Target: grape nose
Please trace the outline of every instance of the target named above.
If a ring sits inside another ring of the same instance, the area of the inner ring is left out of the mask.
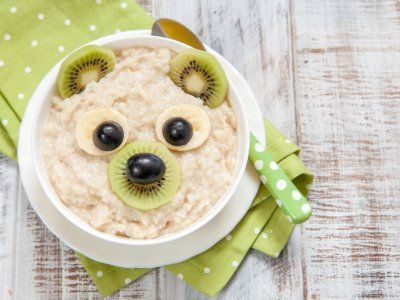
[[[142,185],[151,184],[158,181],[165,175],[166,169],[165,164],[161,158],[154,154],[150,153],[140,153],[134,155],[129,158],[126,164],[126,173],[129,180],[134,183]]]

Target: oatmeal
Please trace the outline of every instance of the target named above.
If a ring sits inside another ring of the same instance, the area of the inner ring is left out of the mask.
[[[209,212],[229,187],[234,170],[237,150],[236,119],[235,112],[226,101],[216,108],[212,109],[203,105],[203,101],[186,93],[172,82],[168,75],[170,58],[175,54],[165,48],[152,49],[135,47],[121,52],[114,70],[98,81],[90,83],[82,93],[63,100],[57,96],[53,99],[49,114],[44,125],[43,140],[43,157],[50,180],[55,191],[63,203],[74,213],[97,230],[113,235],[128,237],[134,239],[149,239],[173,233],[192,224]],[[110,108],[125,116],[129,126],[128,141],[157,141],[155,126],[158,116],[171,107],[184,104],[196,105],[205,111],[210,121],[211,129],[208,139],[200,147],[187,151],[171,151],[178,161],[182,178],[179,188],[171,201],[160,207],[146,211],[133,208],[123,203],[112,191],[109,183],[108,168],[110,161],[116,153],[100,156],[91,155],[81,149],[77,144],[75,133],[77,123],[82,114],[95,109]]]

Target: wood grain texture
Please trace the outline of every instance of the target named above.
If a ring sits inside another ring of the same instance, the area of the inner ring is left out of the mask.
[[[311,200],[314,204],[314,217],[305,225],[296,229],[287,247],[278,259],[273,260],[255,251],[249,254],[228,286],[218,295],[217,299],[257,299],[398,298],[400,294],[400,168],[400,5],[399,1],[295,0],[229,0],[223,1],[201,0],[141,0],[142,6],[156,17],[172,17],[184,23],[200,36],[204,42],[225,56],[248,80],[264,113],[273,123],[301,146],[303,159],[316,175],[316,187],[312,189]],[[0,155],[0,299],[100,299],[95,287],[76,259],[73,252],[49,232],[30,207],[19,180],[16,165]],[[150,272],[109,299],[205,299],[205,297],[162,268]]]
[[[16,226],[16,214],[18,202],[16,200],[18,197],[18,176],[15,164],[0,154],[0,235],[0,299],[7,299],[11,297],[13,290],[15,275],[15,268],[14,270],[16,246],[14,237],[16,233],[15,230]]]
[[[360,297],[398,298],[400,294],[400,203],[399,199],[400,183],[400,14],[400,3],[396,1],[305,1],[293,1],[292,9],[295,22],[293,37],[295,41],[295,82],[297,134],[306,164],[316,173],[317,188],[312,192],[315,214],[311,221],[303,227],[303,242],[302,246],[305,284],[308,298],[356,298]]]

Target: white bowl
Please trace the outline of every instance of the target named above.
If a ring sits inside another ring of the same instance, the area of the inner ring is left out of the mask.
[[[52,68],[46,77],[46,82],[42,83],[44,87],[40,92],[36,91],[33,96],[37,105],[33,113],[33,124],[31,142],[34,168],[40,184],[48,198],[63,216],[71,222],[87,233],[96,237],[113,243],[129,245],[135,246],[160,244],[173,241],[183,237],[193,232],[202,227],[215,217],[225,206],[231,198],[241,179],[245,170],[247,163],[249,147],[249,127],[243,106],[244,102],[240,97],[235,87],[231,84],[231,80],[228,73],[229,91],[228,98],[232,105],[236,113],[237,119],[237,125],[238,149],[235,169],[233,175],[233,179],[228,189],[221,198],[208,213],[195,223],[177,232],[153,239],[130,239],[113,236],[99,231],[90,226],[69,210],[59,198],[53,188],[47,175],[43,159],[41,145],[43,124],[49,110],[52,96],[57,94],[56,81],[58,71],[62,61],[60,61]],[[111,35],[87,44],[94,44],[113,49],[121,49],[136,46],[144,46],[152,48],[162,47],[166,47],[177,52],[189,47],[182,43],[169,39],[151,36],[125,36]],[[218,59],[221,57],[218,54],[210,49],[206,49]]]

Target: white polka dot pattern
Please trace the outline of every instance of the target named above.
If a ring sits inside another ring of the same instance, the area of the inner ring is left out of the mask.
[[[31,73],[32,70],[31,69],[28,65],[27,67],[25,67],[24,71],[26,71],[24,72],[28,74]]]
[[[237,262],[236,260],[232,262],[232,266],[235,268],[237,268],[239,264],[238,261]]]
[[[210,268],[206,267],[205,266],[204,270],[203,270],[205,274],[209,274],[211,272]]]
[[[257,160],[256,162],[255,160],[254,166],[256,170],[260,170],[262,169],[264,165],[263,161],[259,160]]]
[[[0,67],[3,67],[4,65],[4,61],[0,60]]]
[[[17,8],[14,6],[10,8],[10,12],[14,14],[15,13],[17,12]]]
[[[44,20],[45,16],[43,13],[39,13],[37,17],[38,17],[39,20]]]
[[[182,280],[184,277],[185,276],[181,273],[180,273],[176,275],[178,276],[177,277]]]
[[[36,40],[32,40],[31,43],[32,47],[36,47],[38,45],[38,41]]]
[[[11,35],[7,33],[4,35],[4,40],[9,41],[11,40]]]
[[[7,126],[8,124],[8,120],[6,119],[2,119],[1,123],[2,123],[3,126]]]
[[[68,26],[72,23],[71,22],[69,19],[65,19],[64,21],[64,25],[67,26]]]
[[[256,234],[259,234],[261,230],[260,228],[256,227],[254,230],[255,235]]]
[[[96,26],[93,24],[89,26],[90,31],[95,31],[96,30]]]
[[[279,180],[278,180],[276,184],[276,188],[279,190],[284,190],[287,186],[287,182],[285,180],[281,179]]]
[[[263,152],[265,149],[260,143],[256,143],[255,146],[255,151],[259,152]]]
[[[127,7],[127,3],[126,2],[122,2],[120,6],[122,9],[128,8]]]
[[[270,164],[270,168],[271,170],[275,170],[279,169],[279,167],[277,163],[273,161],[271,161]]]
[[[311,206],[307,203],[303,204],[301,207],[301,211],[302,209],[303,213],[307,214],[311,212]]]
[[[23,93],[19,93],[17,96],[19,100],[20,98],[20,100],[24,99],[25,95]]]
[[[230,241],[232,237],[229,233],[225,238],[227,241]]]
[[[129,278],[126,278],[125,281],[126,286],[127,285],[131,283],[133,281]]]
[[[297,189],[296,187],[284,171],[273,158],[271,154],[267,150],[263,149],[262,145],[252,133],[250,135],[250,146],[249,157],[255,169],[258,171],[260,180],[267,188],[272,196],[276,199],[276,203],[288,217],[292,223],[300,223],[306,221],[310,215],[308,210],[309,206],[302,207],[302,205],[308,202]],[[282,139],[282,142],[291,143],[288,139]]]
[[[298,191],[293,191],[292,194],[292,198],[297,201],[301,199],[302,196],[300,192]]]
[[[102,277],[103,276],[103,272],[102,271],[98,271],[97,273],[97,277]]]

